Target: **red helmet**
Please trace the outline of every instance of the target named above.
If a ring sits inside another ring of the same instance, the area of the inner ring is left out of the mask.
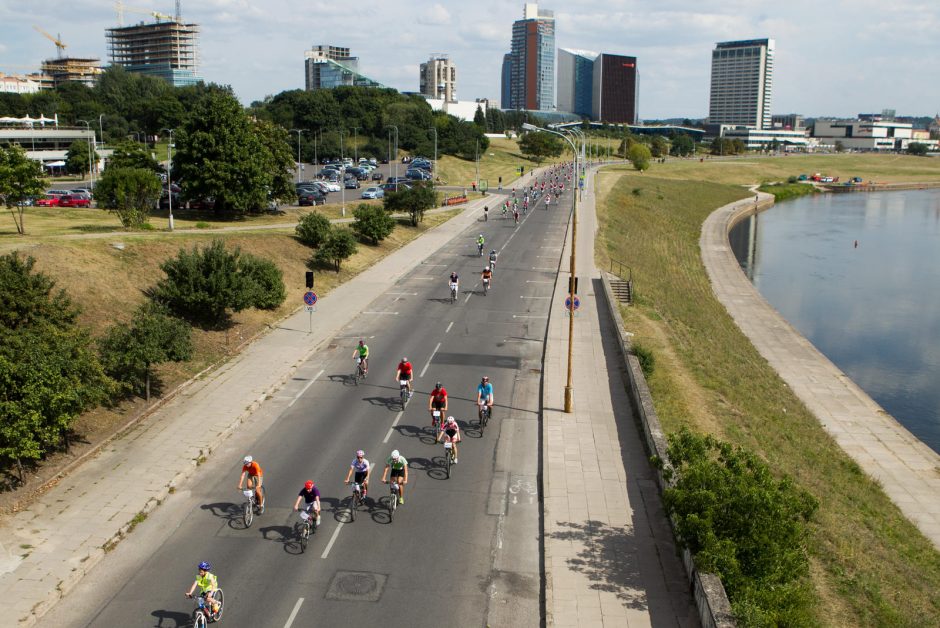
[[[309,480],[305,482],[304,488],[309,491],[310,490],[314,487],[314,482],[311,480]]]

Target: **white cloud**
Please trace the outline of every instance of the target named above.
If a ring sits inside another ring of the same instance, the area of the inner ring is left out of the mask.
[[[419,9],[419,13],[417,19],[417,23],[425,25],[447,25],[451,23],[451,16],[449,11],[439,3],[435,3],[426,12]]]

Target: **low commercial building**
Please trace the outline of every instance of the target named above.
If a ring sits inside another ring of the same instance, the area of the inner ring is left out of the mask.
[[[806,130],[768,129],[757,129],[746,126],[717,125],[717,130],[709,127],[709,135],[732,140],[740,140],[750,150],[766,150],[807,151],[816,147],[816,142],[811,139]]]
[[[812,135],[822,143],[834,146],[838,141],[845,149],[865,151],[888,151],[903,150],[913,138],[913,124],[880,119],[876,116],[872,116],[867,119],[845,120],[816,120]]]
[[[342,86],[375,87],[385,86],[359,72],[359,58],[351,55],[349,48],[326,45],[318,45],[305,52],[305,89],[309,91],[320,89],[330,89]]]
[[[38,161],[45,166],[53,166],[65,161],[69,149],[73,142],[80,141],[91,144],[95,142],[95,131],[84,128],[69,128],[59,127],[57,118],[41,118],[22,118],[0,117],[0,145],[19,145],[25,150],[28,158]],[[102,156],[102,151],[97,149],[98,154]]]
[[[485,114],[488,108],[492,106],[488,99],[477,99],[473,101],[448,101],[445,99],[438,99],[426,98],[428,103],[434,111],[442,111],[464,121],[473,121],[478,108]]]

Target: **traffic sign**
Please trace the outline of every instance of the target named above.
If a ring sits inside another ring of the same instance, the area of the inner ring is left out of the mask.
[[[315,305],[318,301],[318,297],[316,293],[311,291],[305,293],[303,298],[306,305],[311,306]]]
[[[579,309],[580,305],[580,299],[576,294],[574,297],[574,308],[575,310]],[[571,298],[569,295],[565,300],[565,309],[570,310],[571,308]]]

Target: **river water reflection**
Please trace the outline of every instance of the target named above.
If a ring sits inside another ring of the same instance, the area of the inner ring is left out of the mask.
[[[820,194],[783,203],[734,227],[729,237],[738,261],[763,297],[825,355],[903,425],[934,450],[940,453],[940,189],[869,193]]]

